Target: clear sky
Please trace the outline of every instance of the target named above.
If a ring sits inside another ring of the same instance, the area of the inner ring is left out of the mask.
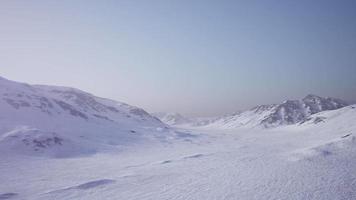
[[[178,112],[185,114],[206,116],[225,113],[248,108],[258,104],[277,103],[287,99],[301,98],[307,94],[314,93],[323,96],[333,96],[349,100],[356,100],[356,0],[288,0],[232,1],[184,0],[147,0],[143,1],[129,0],[125,1],[91,0],[32,1],[1,0],[0,5],[0,76],[21,82],[70,86],[88,91],[99,96],[111,98],[141,107],[151,112],[163,111]]]

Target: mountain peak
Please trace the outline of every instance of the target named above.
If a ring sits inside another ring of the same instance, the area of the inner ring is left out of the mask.
[[[294,124],[305,121],[307,119],[312,115],[320,112],[330,110],[335,110],[349,105],[342,100],[334,98],[326,97],[328,98],[323,97],[313,94],[307,94],[303,99],[295,100],[286,100],[279,104],[261,105],[240,113],[237,115],[230,115],[224,116],[219,119],[212,122],[211,126],[231,128],[243,127],[253,127],[261,125],[264,127],[274,127],[282,125],[287,125]]]
[[[335,110],[347,106],[348,104],[341,100],[333,98],[327,98],[321,97],[313,94],[309,94],[301,100],[288,100],[279,105],[275,112],[261,122],[266,126],[286,125],[298,123],[307,119],[310,115],[324,111],[329,110]]]
[[[302,99],[321,99],[323,98],[319,96],[314,94],[309,94]]]
[[[157,117],[159,119],[163,122],[169,125],[178,125],[183,124],[190,123],[192,122],[190,118],[184,116],[179,113],[174,112],[170,113],[166,113],[160,112],[162,113],[153,113],[153,116]]]

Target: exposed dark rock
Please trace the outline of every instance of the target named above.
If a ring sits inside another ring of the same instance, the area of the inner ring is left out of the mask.
[[[108,117],[95,114],[92,115],[95,116],[97,118],[103,119],[109,121],[114,121],[109,118]]]
[[[106,106],[107,109],[113,112],[119,113],[118,112],[120,111],[116,108],[111,106]]]
[[[32,106],[27,102],[22,100],[16,100],[8,98],[3,98],[7,103],[13,107],[13,108],[18,109],[21,107],[28,107]]]
[[[275,110],[265,119],[260,123],[267,127],[271,126],[282,125],[294,124],[298,123],[302,123],[307,120],[310,115],[321,112],[321,111],[338,109],[344,107],[348,105],[347,103],[341,100],[333,98],[325,98],[314,95],[308,95],[301,100],[288,100],[277,106]],[[323,119],[315,119],[314,123],[318,123],[323,121]]]
[[[69,111],[70,114],[77,117],[80,117],[87,120],[88,118],[85,114],[77,110],[72,106],[69,104],[62,101],[56,100],[54,100],[56,103],[57,104],[64,110]]]
[[[4,194],[0,194],[0,200],[5,200],[10,199],[18,195],[18,193],[2,193]]]

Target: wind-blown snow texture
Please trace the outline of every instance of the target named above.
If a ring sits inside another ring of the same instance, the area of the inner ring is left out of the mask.
[[[218,118],[199,121],[205,126],[194,126],[190,129],[185,128],[179,129],[167,128],[164,124],[141,109],[113,101],[96,97],[75,89],[47,86],[32,86],[0,79],[1,92],[0,115],[0,199],[38,200],[59,199],[94,199],[100,200],[113,199],[138,200],[177,199],[207,200],[212,199],[232,200],[241,199],[269,200],[282,199],[297,200],[304,199],[327,200],[347,200],[356,199],[356,105],[345,106],[342,101],[311,96],[297,102],[263,106],[225,117],[232,126],[221,125]],[[261,122],[272,117],[276,112],[284,115],[271,123],[274,128],[250,128],[261,127]],[[233,117],[238,116],[239,122]]]

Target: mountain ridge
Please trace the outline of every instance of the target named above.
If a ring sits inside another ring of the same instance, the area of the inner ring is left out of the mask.
[[[167,123],[174,126],[181,125],[189,125],[195,127],[200,126],[214,128],[242,128],[240,127],[249,128],[258,127],[271,128],[279,126],[296,124],[306,120],[311,115],[324,111],[338,109],[349,105],[347,102],[340,99],[329,97],[322,97],[313,94],[309,94],[298,100],[286,100],[279,104],[275,104],[259,105],[244,111],[240,111],[218,117],[204,118],[189,118],[189,122],[175,123]],[[176,115],[169,115],[170,121],[181,120],[179,119],[174,119],[175,116],[179,116],[179,118],[185,118],[184,116],[175,114]],[[159,117],[163,122],[167,122],[167,116],[163,117]]]
[[[177,134],[158,119],[140,108],[124,103],[96,96],[81,90],[69,87],[41,85],[34,85],[13,81],[0,77],[0,127],[0,147],[7,147],[2,149],[6,151],[11,149],[23,153],[34,155],[47,155],[60,157],[73,156],[70,154],[84,154],[98,152],[107,149],[116,149],[147,141],[155,141],[164,140],[170,137],[177,137]]]

